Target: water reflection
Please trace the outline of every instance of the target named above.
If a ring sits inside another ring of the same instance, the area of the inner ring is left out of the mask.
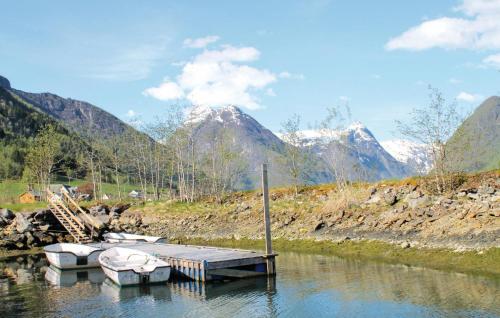
[[[83,269],[71,270],[66,270],[62,271],[59,269],[51,266],[47,268],[45,275],[45,280],[51,284],[55,286],[62,287],[70,287],[74,285],[78,282],[87,282],[94,284],[98,284],[103,283],[106,277],[103,272],[100,268]]]
[[[43,256],[37,255],[0,261],[0,317],[22,316],[53,317],[69,316],[74,317],[158,317],[167,315],[171,317],[323,317],[339,316],[360,317],[397,317],[406,316],[447,317],[451,316],[468,317],[500,317],[500,279],[446,272],[400,265],[392,265],[326,256],[291,253],[281,253],[278,262],[278,275],[275,279],[265,277],[227,282],[202,283],[182,280],[173,281],[168,284],[120,288],[105,277],[100,269],[62,271],[48,266]]]
[[[107,278],[101,286],[101,294],[111,298],[114,302],[120,301],[124,301],[135,298],[142,297],[150,297],[152,301],[171,301],[171,293],[170,288],[164,284],[155,285],[135,286],[131,286],[121,287],[117,285]]]

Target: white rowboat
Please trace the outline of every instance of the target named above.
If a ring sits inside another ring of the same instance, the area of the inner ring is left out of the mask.
[[[98,258],[103,249],[84,245],[68,243],[57,243],[45,247],[44,251],[50,264],[60,269],[69,269],[86,268],[99,267]]]
[[[140,251],[132,249],[120,247],[114,247],[101,253],[99,257],[99,262],[106,276],[118,285],[122,286],[166,282],[170,276],[171,268],[169,264],[162,260],[150,254]]]
[[[129,242],[133,243],[137,242],[160,243],[167,243],[167,239],[163,237],[159,237],[140,235],[126,233],[122,232],[123,233],[107,233],[103,235],[104,241],[111,243],[125,243]]]

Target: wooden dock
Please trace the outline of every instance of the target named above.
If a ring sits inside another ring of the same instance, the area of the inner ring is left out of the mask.
[[[266,255],[253,251],[224,248],[174,244],[156,243],[92,243],[88,245],[106,249],[114,247],[124,247],[139,250],[148,253],[168,262],[171,265],[173,274],[178,277],[185,277],[197,281],[206,281],[242,278],[270,275],[274,275],[274,267],[270,273],[267,265],[271,257],[274,260],[275,255]]]

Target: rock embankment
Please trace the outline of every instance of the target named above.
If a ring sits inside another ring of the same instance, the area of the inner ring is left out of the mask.
[[[7,209],[0,209],[0,249],[14,250],[15,249],[26,249],[43,246],[55,243],[68,242],[74,242],[73,238],[64,228],[54,216],[49,209],[39,209],[33,212],[23,212],[15,213]],[[123,212],[129,208],[131,204],[120,204],[110,207],[103,205],[92,206],[87,212],[102,225],[97,231],[101,234],[106,231],[113,230],[113,225]],[[138,229],[134,228],[135,232]]]
[[[374,239],[397,244],[406,247],[450,248],[455,250],[478,249],[493,247],[500,247],[500,175],[496,173],[471,179],[455,191],[442,195],[436,195],[428,192],[423,185],[413,181],[394,184],[389,183],[354,187],[344,193],[340,193],[329,187],[313,187],[302,192],[297,198],[290,192],[271,191],[272,237],[288,239],[318,239],[323,240]],[[263,239],[263,230],[261,196],[258,192],[231,196],[224,205],[200,204],[196,211],[180,213],[172,206],[158,206],[153,209],[144,209],[142,213],[130,211],[124,214],[123,218],[134,215],[137,223],[141,224],[140,231],[161,236],[213,239]]]
[[[495,172],[472,177],[455,191],[442,195],[431,194],[418,180],[380,183],[373,185],[355,185],[345,191],[337,191],[334,186],[317,186],[304,189],[298,196],[293,196],[293,191],[276,189],[271,191],[272,237],[288,239],[313,239],[337,241],[347,240],[372,239],[398,244],[403,247],[421,247],[450,248],[455,250],[480,249],[500,246],[500,172]],[[125,232],[179,238],[193,238],[209,240],[220,239],[263,239],[262,193],[256,192],[233,193],[221,204],[205,200],[190,204],[175,202],[148,203],[144,206],[119,205],[111,207],[100,205],[90,208],[89,213],[104,225],[101,231]],[[41,210],[30,213],[12,213],[2,209],[0,216],[0,248],[20,249],[73,240],[47,210]]]

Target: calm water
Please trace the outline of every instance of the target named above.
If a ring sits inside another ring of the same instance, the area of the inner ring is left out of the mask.
[[[278,276],[274,279],[253,279],[222,283],[204,284],[189,282],[176,282],[160,286],[119,288],[107,281],[100,270],[60,272],[49,269],[42,255],[0,262],[0,317],[20,316],[25,317],[316,317],[500,317],[500,280],[496,279],[410,267],[384,264],[326,256],[291,253],[281,253],[278,259]]]

